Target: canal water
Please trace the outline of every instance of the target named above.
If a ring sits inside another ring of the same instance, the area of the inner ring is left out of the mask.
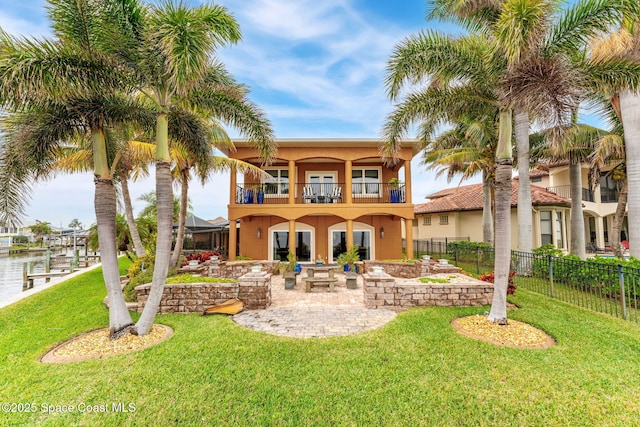
[[[23,292],[23,264],[32,261],[34,264],[34,272],[45,272],[45,266],[46,252],[36,252],[22,253],[10,255],[0,255],[0,301],[19,293]],[[62,255],[73,256],[73,249],[65,249],[51,250],[51,256]],[[34,288],[44,285],[47,281],[43,278],[34,280]],[[50,284],[64,280],[64,276],[60,278],[50,278]]]

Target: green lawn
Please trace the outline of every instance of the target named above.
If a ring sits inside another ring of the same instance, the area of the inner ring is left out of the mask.
[[[0,311],[0,403],[30,404],[35,413],[0,412],[0,425],[137,425],[141,426],[182,425],[367,425],[501,426],[640,425],[640,325],[596,314],[519,289],[513,301],[522,307],[509,316],[539,326],[554,337],[559,344],[546,350],[523,350],[503,348],[458,335],[449,324],[453,318],[483,312],[486,308],[424,308],[405,311],[383,329],[349,337],[301,340],[267,335],[238,326],[228,317],[189,315],[160,315],[158,321],[175,329],[174,337],[156,346],[136,353],[105,359],[58,365],[41,364],[38,358],[55,344],[83,332],[108,325],[108,312],[102,305],[104,290],[99,269],[54,287]],[[133,404],[136,412],[80,412],[85,405],[103,405],[111,409],[111,403]],[[74,405],[74,412],[48,414],[40,410],[57,405]]]

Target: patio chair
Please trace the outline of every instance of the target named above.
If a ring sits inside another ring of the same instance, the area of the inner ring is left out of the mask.
[[[623,251],[625,252],[629,251],[630,246],[628,241],[627,240],[623,240],[620,242],[622,246],[623,246],[625,250]]]
[[[304,187],[303,188],[303,195],[302,195],[304,204],[305,203],[313,203],[317,202],[317,197],[314,192],[311,186],[306,186]]]
[[[587,251],[598,254],[601,253],[606,253],[607,251],[606,249],[597,247],[595,243],[594,242],[590,242],[587,247]]]
[[[329,196],[332,203],[338,203],[338,201],[342,200],[342,188],[338,186],[337,186],[333,188],[333,191],[331,195]]]

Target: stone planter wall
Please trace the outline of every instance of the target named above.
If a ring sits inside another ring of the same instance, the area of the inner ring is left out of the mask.
[[[445,284],[413,282],[403,282],[397,283],[393,277],[385,274],[381,275],[364,274],[364,289],[365,305],[369,308],[401,307],[405,308],[417,306],[477,306],[490,304],[493,297],[493,284],[470,278],[469,283],[457,283]]]
[[[275,266],[278,265],[279,261],[213,261],[211,260],[204,263],[205,266],[204,273],[207,277],[228,278],[232,278],[236,279],[250,272],[252,266],[260,265],[264,271],[270,274],[273,274]]]
[[[367,260],[363,262],[365,273],[372,273],[372,266],[381,266],[387,274],[394,277],[407,278],[414,278],[426,276],[430,274],[430,265],[433,265],[429,261],[417,260],[411,263],[403,262],[390,262],[370,260]]]
[[[158,313],[177,313],[200,312],[207,308],[230,299],[236,298],[244,302],[245,309],[267,309],[271,303],[271,275],[266,273],[254,273],[240,277],[236,283],[211,283],[169,284],[165,285]],[[137,311],[141,312],[148,298],[151,285],[147,284],[135,287],[138,304]]]

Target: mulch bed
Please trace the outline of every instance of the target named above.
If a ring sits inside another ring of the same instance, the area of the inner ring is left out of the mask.
[[[471,338],[481,340],[501,346],[526,349],[540,349],[549,347],[555,345],[555,340],[543,331],[529,324],[509,319],[507,325],[501,325],[488,321],[487,316],[475,315],[454,319],[451,324],[458,332]]]
[[[42,363],[61,363],[76,362],[90,359],[110,357],[116,355],[128,353],[144,349],[159,343],[169,338],[173,333],[173,329],[165,325],[154,324],[149,334],[142,336],[127,334],[115,340],[109,339],[109,329],[107,328],[96,330],[79,335],[65,342],[58,345],[41,358]]]

